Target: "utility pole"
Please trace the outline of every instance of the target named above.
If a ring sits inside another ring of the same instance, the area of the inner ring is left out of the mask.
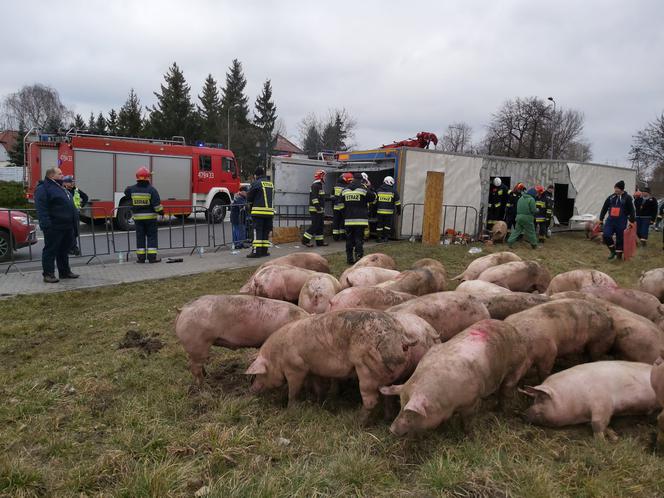
[[[556,128],[556,102],[553,97],[547,97],[549,101],[553,102],[553,112],[552,121],[551,126],[552,124],[552,129],[550,157],[553,161],[554,151],[554,139]]]

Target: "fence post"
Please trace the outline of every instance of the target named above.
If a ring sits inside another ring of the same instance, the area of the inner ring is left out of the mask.
[[[433,245],[440,243],[441,219],[443,201],[444,179],[444,173],[432,171],[428,171],[426,180],[424,206],[422,234],[422,244]]]

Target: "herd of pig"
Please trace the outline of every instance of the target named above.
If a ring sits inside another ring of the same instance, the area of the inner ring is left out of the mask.
[[[212,345],[230,348],[261,348],[244,373],[253,376],[251,391],[256,393],[287,384],[289,405],[296,400],[306,382],[320,397],[339,379],[357,378],[362,402],[362,419],[366,423],[384,395],[386,412],[398,395],[401,407],[389,430],[397,436],[437,427],[457,413],[463,422],[476,411],[480,401],[496,392],[500,403],[518,391],[534,399],[525,416],[529,422],[553,427],[590,422],[595,436],[615,436],[609,425],[612,415],[652,413],[664,404],[664,304],[664,267],[643,273],[637,289],[620,288],[610,276],[596,270],[580,269],[553,276],[536,261],[524,261],[512,252],[499,252],[475,259],[455,280],[462,281],[454,291],[448,291],[448,276],[441,262],[427,258],[418,261],[408,270],[399,272],[392,257],[378,253],[365,256],[337,278],[329,274],[329,263],[317,253],[296,253],[267,262],[257,269],[237,295],[206,295],[184,306],[175,322],[176,335],[189,357],[190,371],[201,385]],[[579,364],[551,375],[557,358]],[[539,379],[540,385],[523,387],[525,377]],[[659,434],[664,435],[664,415],[659,415]]]

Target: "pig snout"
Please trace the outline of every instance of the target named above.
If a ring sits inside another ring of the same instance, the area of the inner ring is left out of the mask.
[[[392,434],[398,437],[402,437],[408,434],[411,429],[410,425],[402,414],[399,414],[395,420],[394,420],[389,429]]]

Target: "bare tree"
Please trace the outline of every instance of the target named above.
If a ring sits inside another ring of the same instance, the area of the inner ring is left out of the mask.
[[[462,122],[456,122],[449,125],[441,141],[441,149],[446,152],[460,153],[471,152],[472,132],[472,128],[469,124]]]
[[[45,131],[55,131],[71,119],[72,113],[61,102],[58,92],[54,89],[41,84],[35,84],[22,87],[18,92],[9,95],[4,99],[2,107],[5,124],[8,128],[17,128],[21,123],[27,128],[35,127]]]
[[[630,150],[630,157],[633,166],[637,173],[637,179],[641,184],[646,183],[651,180],[656,170],[659,172],[664,168],[664,112],[659,117],[647,125],[644,129],[637,132]]]

